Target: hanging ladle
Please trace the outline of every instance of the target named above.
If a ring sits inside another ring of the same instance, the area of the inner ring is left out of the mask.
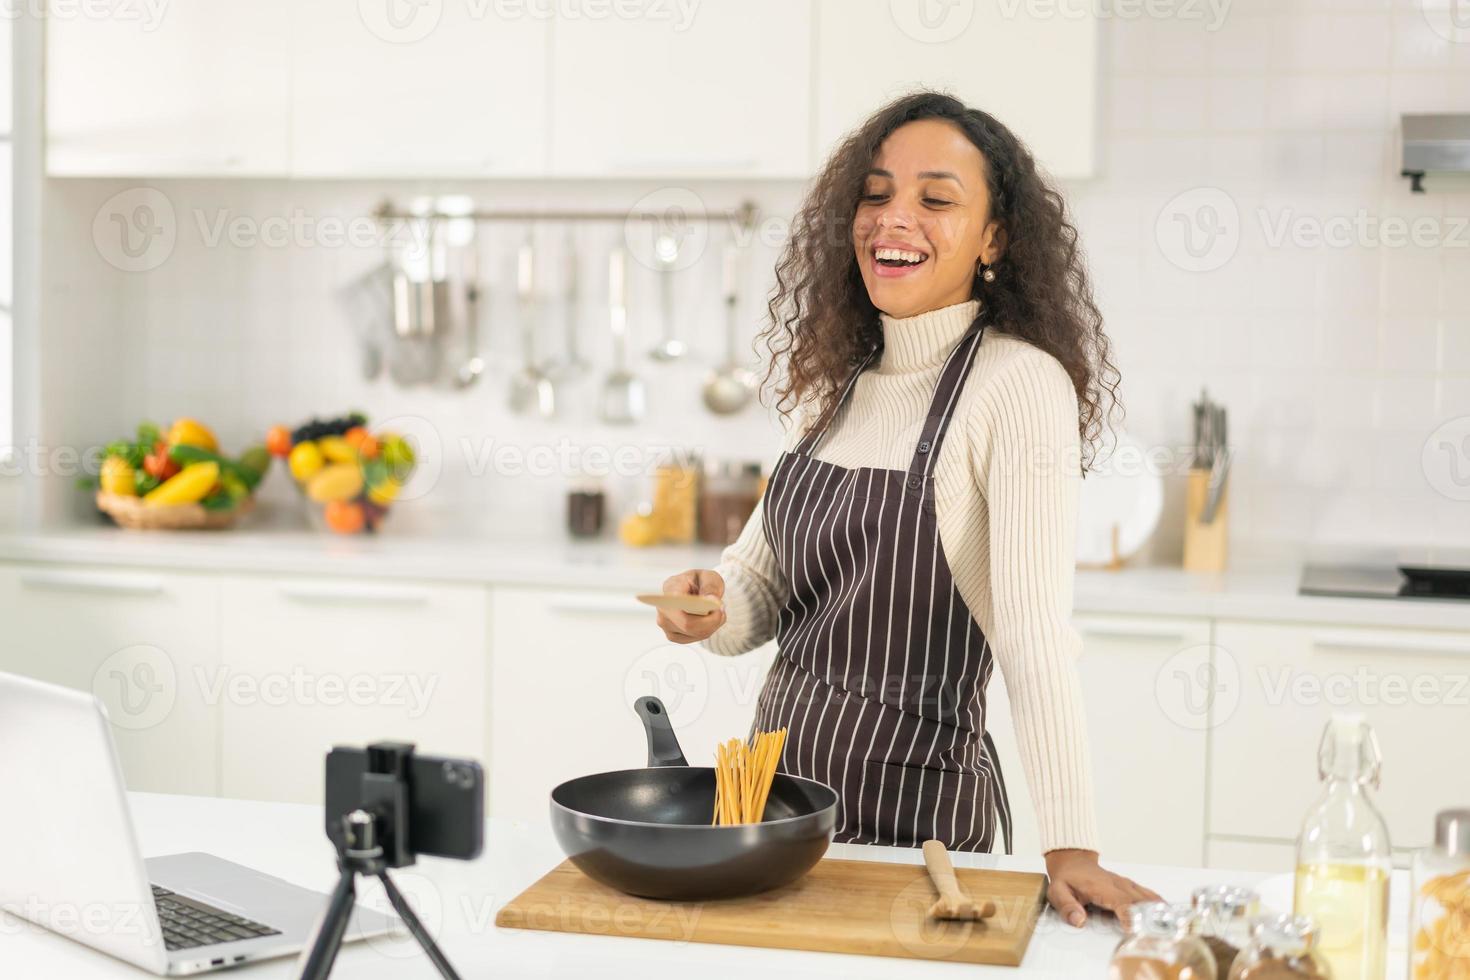
[[[707,378],[702,392],[705,405],[710,412],[720,415],[736,414],[750,403],[756,388],[755,375],[741,365],[737,356],[738,303],[739,299],[739,248],[733,243],[726,247],[724,258],[724,301],[726,309],[725,338],[726,342],[725,359],[722,365]]]

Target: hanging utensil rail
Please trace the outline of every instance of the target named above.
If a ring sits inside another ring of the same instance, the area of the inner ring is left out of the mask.
[[[391,202],[386,201],[373,211],[373,217],[382,222],[420,220],[447,221],[468,219],[477,222],[545,222],[563,221],[582,222],[669,221],[669,215],[657,212],[630,212],[610,210],[476,210],[465,213],[430,211],[415,213],[396,209]],[[754,203],[747,201],[732,209],[722,209],[683,215],[683,220],[691,222],[728,222],[746,230],[754,227],[760,212]]]

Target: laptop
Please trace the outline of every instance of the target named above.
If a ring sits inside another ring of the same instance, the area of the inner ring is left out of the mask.
[[[159,975],[188,975],[296,953],[308,944],[328,897],[206,853],[182,853],[144,860],[140,855],[105,708],[91,695],[0,672],[0,784],[8,799],[0,808],[0,909]],[[358,907],[344,937],[349,940],[391,932],[399,920]]]

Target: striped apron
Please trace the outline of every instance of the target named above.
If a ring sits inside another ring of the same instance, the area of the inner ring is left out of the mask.
[[[933,837],[955,850],[991,851],[999,827],[1007,854],[1011,851],[1010,809],[993,744],[985,728],[985,689],[994,665],[987,641],[953,582],[937,529],[933,470],[961,389],[981,342],[983,327],[978,318],[948,357],[936,385],[925,423],[908,469],[842,468],[811,455],[858,379],[882,348],[872,351],[794,450],[782,455],[766,486],[763,530],[791,590],[778,616],[778,654],[759,697],[753,730],[789,729],[780,770],[829,784],[841,795],[836,842],[914,847]]]

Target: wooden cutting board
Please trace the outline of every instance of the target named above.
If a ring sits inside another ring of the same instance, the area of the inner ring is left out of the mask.
[[[1046,878],[1042,874],[958,869],[960,886],[975,898],[990,898],[997,902],[998,914],[983,923],[935,922],[925,915],[936,896],[923,865],[824,859],[807,875],[791,885],[756,896],[699,903],[669,902],[631,897],[594,881],[565,861],[501,909],[495,921],[499,927],[959,962],[1017,966],[1024,956],[1045,898]]]

